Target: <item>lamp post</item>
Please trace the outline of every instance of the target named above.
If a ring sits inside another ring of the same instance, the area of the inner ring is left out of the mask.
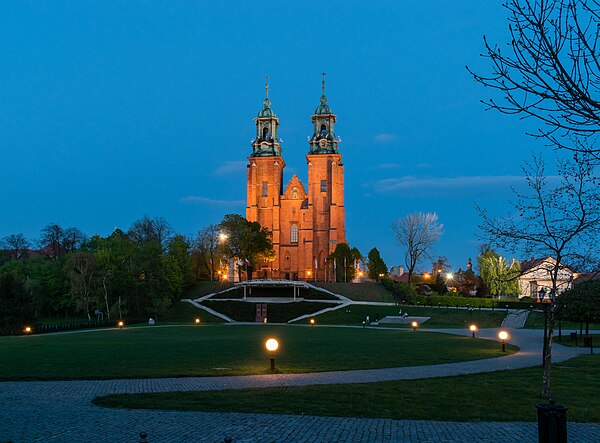
[[[413,326],[413,331],[416,331],[417,327],[419,326],[418,323],[419,322],[413,321],[411,324],[412,328]]]
[[[543,343],[542,362],[542,366],[543,366],[545,362],[545,358],[547,347],[548,336],[547,327],[547,304],[543,304],[544,316],[544,330]]]
[[[506,345],[505,347],[506,341],[509,337],[509,336],[508,332],[504,331],[500,331],[498,335],[498,336],[502,342],[502,352],[506,352]]]
[[[312,319],[310,319],[310,323],[313,327],[315,324],[315,319],[310,318]]]
[[[124,325],[124,321],[120,320],[122,321],[118,321],[117,326],[120,328],[118,329],[123,329]]]
[[[267,350],[271,353],[270,356],[270,368],[271,372],[275,372],[275,351],[279,348],[279,344],[277,340],[273,338],[269,338],[265,343],[265,346]]]
[[[201,321],[201,319],[199,318],[195,318],[195,322],[194,320],[195,325],[200,325]]]
[[[469,330],[470,330],[472,334],[472,338],[475,338],[475,333],[478,329],[476,325],[475,324],[471,324],[469,328]]]
[[[26,335],[30,335],[32,331],[32,328],[29,326],[25,326],[23,330],[23,331]]]

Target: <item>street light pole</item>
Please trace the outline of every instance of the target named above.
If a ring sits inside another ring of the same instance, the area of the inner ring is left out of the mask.
[[[542,367],[545,363],[545,359],[547,347],[547,304],[544,304],[544,329],[543,344],[542,365]]]

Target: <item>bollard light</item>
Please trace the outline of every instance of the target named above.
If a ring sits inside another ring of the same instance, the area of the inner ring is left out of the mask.
[[[201,321],[200,318],[195,318],[195,323],[196,325],[200,325]]]
[[[509,337],[509,336],[508,332],[503,330],[504,331],[500,331],[498,335],[499,339],[502,340],[502,352],[506,352],[506,345],[505,347],[506,341]]]
[[[470,332],[471,330],[472,336],[474,339],[475,337],[475,333],[478,329],[476,325],[475,324],[471,324],[469,328]]]
[[[117,325],[121,330],[124,326],[124,322],[123,321],[119,321],[117,324]]]
[[[29,326],[25,326],[23,330],[24,333],[28,335],[31,334],[32,330],[33,329]]]
[[[411,323],[411,327],[412,326],[414,331],[416,331],[417,327],[419,326],[418,323],[419,322],[414,321]]]
[[[315,320],[314,319],[310,319],[310,324],[313,325],[315,324]]]
[[[271,353],[270,362],[270,368],[271,372],[275,372],[275,351],[277,351],[279,344],[277,340],[273,338],[270,338],[265,342],[265,346],[267,350]]]

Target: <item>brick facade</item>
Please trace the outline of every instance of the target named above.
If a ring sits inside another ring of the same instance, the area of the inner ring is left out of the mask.
[[[314,132],[309,142],[310,150],[306,158],[308,170],[308,181],[306,187],[295,174],[284,188],[283,174],[285,166],[277,133],[279,122],[271,108],[267,93],[263,108],[256,119],[256,138],[252,141],[253,152],[248,159],[247,174],[247,197],[246,218],[250,221],[256,221],[271,231],[276,257],[273,263],[264,263],[256,272],[257,277],[265,277],[306,280],[331,280],[333,272],[327,269],[326,257],[335,249],[337,243],[346,243],[344,196],[344,167],[341,156],[338,152],[338,140],[334,133],[335,116],[327,104],[323,86],[322,102],[312,117]]]

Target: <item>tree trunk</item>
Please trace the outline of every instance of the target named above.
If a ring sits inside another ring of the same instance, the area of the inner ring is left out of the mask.
[[[586,337],[589,336],[589,320],[586,320],[586,331],[585,333]]]
[[[545,348],[545,352],[543,358],[544,365],[543,382],[542,397],[546,398],[550,396],[551,378],[552,352],[552,342],[554,330],[556,319],[556,307],[553,303],[549,310],[548,329],[547,339]]]

